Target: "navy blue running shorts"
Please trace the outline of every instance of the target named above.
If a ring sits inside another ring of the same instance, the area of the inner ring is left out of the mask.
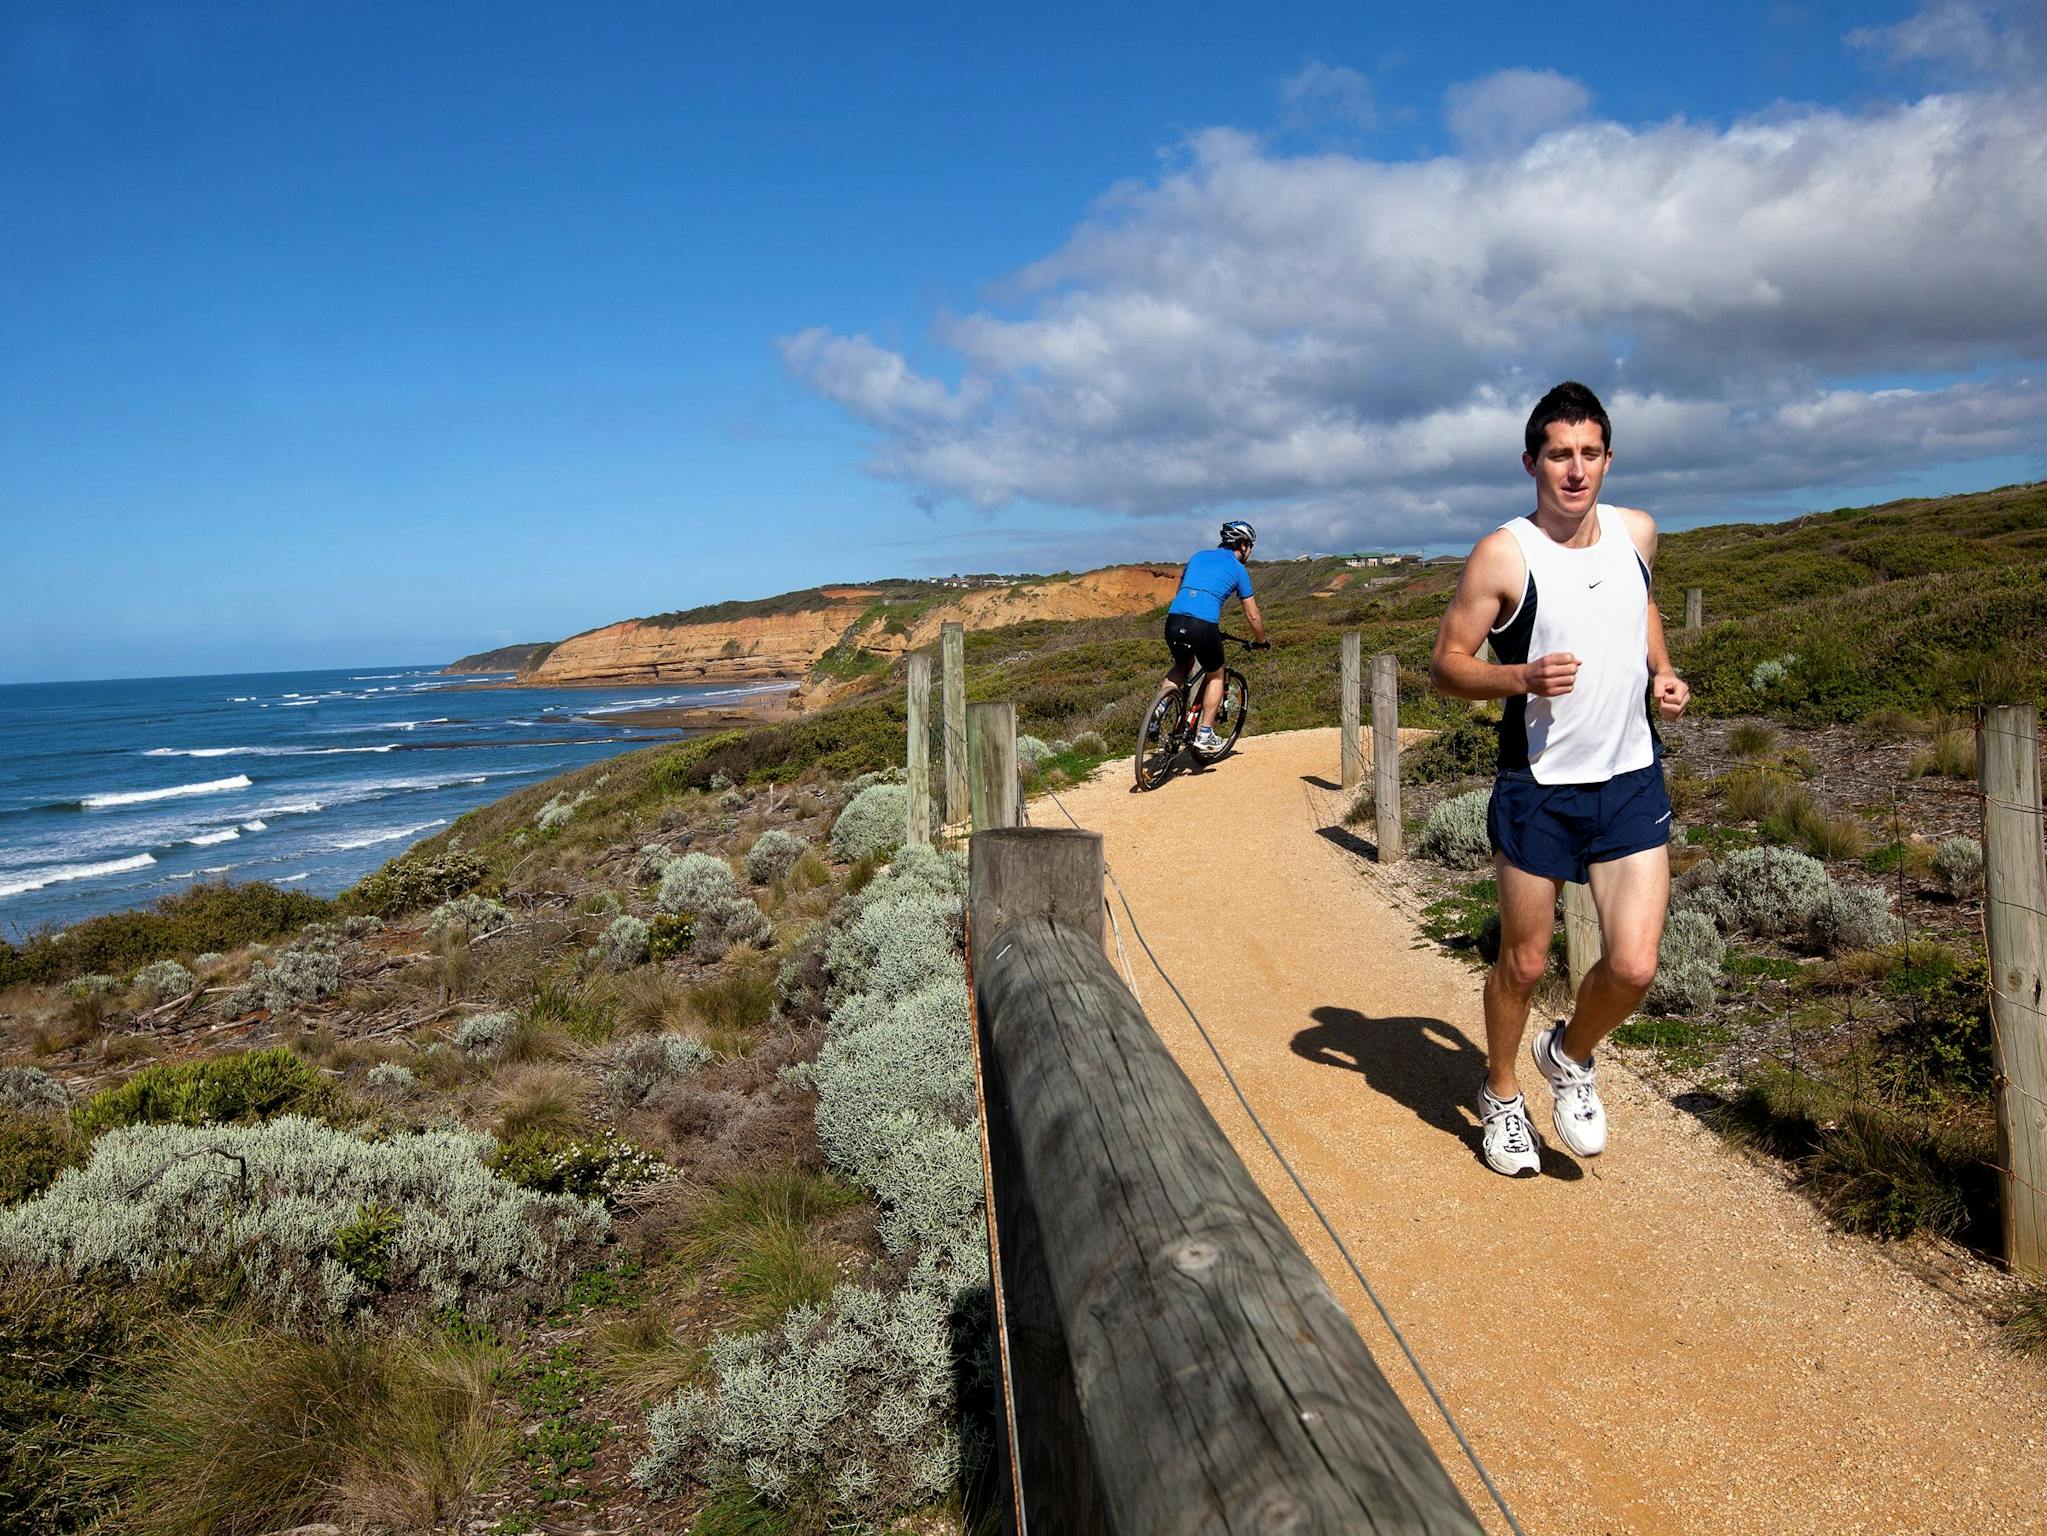
[[[1614,860],[1669,843],[1672,814],[1660,761],[1597,784],[1543,785],[1525,770],[1505,772],[1496,779],[1488,813],[1488,833],[1492,847],[1514,867],[1550,879],[1585,882],[1589,865]]]

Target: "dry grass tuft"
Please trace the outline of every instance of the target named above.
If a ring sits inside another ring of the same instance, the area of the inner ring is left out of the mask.
[[[591,1117],[583,1105],[583,1081],[570,1069],[527,1064],[506,1073],[497,1083],[493,1131],[505,1143],[533,1130],[573,1135],[590,1127]]]

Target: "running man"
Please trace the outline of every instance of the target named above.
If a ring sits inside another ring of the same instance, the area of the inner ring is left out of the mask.
[[[1545,970],[1562,881],[1589,882],[1602,930],[1603,958],[1586,974],[1569,1020],[1537,1034],[1531,1055],[1554,1095],[1553,1123],[1563,1144],[1580,1157],[1597,1156],[1606,1147],[1606,1118],[1596,1089],[1594,1051],[1635,1008],[1654,978],[1670,892],[1668,846],[1671,812],[1649,709],[1673,720],[1686,708],[1690,690],[1671,668],[1660,615],[1648,595],[1657,534],[1648,514],[1598,502],[1612,456],[1610,418],[1584,385],[1565,381],[1541,398],[1527,422],[1522,464],[1535,483],[1535,510],[1486,535],[1474,548],[1439,627],[1430,674],[1438,692],[1469,700],[1503,699],[1498,772],[1487,817],[1500,899],[1500,951],[1483,991],[1489,1074],[1479,1097],[1484,1157],[1494,1170],[1515,1177],[1539,1172],[1539,1147],[1515,1067],[1534,988]],[[1495,661],[1476,654],[1489,641]]]
[[[1174,660],[1160,688],[1160,696],[1184,684],[1194,663],[1199,663],[1205,675],[1195,747],[1197,753],[1211,757],[1223,747],[1213,728],[1223,691],[1225,662],[1220,625],[1223,609],[1230,596],[1239,596],[1257,647],[1265,646],[1265,629],[1254,595],[1247,561],[1257,535],[1251,523],[1234,519],[1221,525],[1219,547],[1197,552],[1184,567],[1179,589],[1168,610],[1164,635]]]

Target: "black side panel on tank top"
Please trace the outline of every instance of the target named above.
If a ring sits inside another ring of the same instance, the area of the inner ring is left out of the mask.
[[[1518,612],[1506,626],[1488,637],[1496,661],[1504,665],[1521,665],[1527,661],[1536,614],[1538,597],[1534,577],[1531,571]],[[1526,695],[1516,694],[1506,698],[1498,730],[1498,766],[1500,771],[1528,770],[1529,766],[1525,715]]]

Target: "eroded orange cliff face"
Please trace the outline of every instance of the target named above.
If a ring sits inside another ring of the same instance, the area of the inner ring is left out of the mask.
[[[627,620],[563,640],[518,682],[536,687],[663,682],[740,683],[803,678],[830,649],[843,643],[891,660],[936,642],[943,623],[956,621],[975,631],[1040,619],[1085,619],[1140,613],[1168,602],[1177,585],[1178,566],[1139,565],[1104,568],[1075,578],[972,589],[928,607],[920,604],[900,615],[874,611],[872,589],[825,588],[821,606],[796,612],[698,623]]]

